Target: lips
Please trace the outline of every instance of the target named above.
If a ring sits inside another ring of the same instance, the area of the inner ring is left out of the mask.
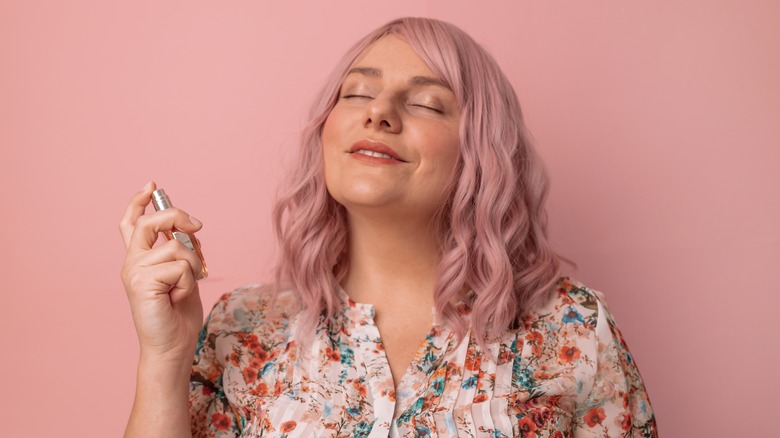
[[[384,143],[368,140],[360,140],[353,145],[348,152],[351,154],[358,153],[363,153],[367,156],[372,156],[376,158],[382,158],[389,159],[388,157],[401,162],[406,162],[391,148]],[[386,155],[384,157],[378,154]]]

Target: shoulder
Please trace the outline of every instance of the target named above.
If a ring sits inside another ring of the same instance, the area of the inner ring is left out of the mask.
[[[524,342],[522,355],[526,358],[526,364],[538,379],[540,387],[554,386],[558,388],[553,392],[575,396],[576,401],[581,401],[589,392],[594,380],[598,367],[599,347],[605,324],[603,320],[604,307],[602,294],[569,277],[561,277],[557,283],[554,291],[543,306],[525,316],[521,335]]]
[[[526,320],[526,326],[543,321],[554,329],[561,329],[573,325],[585,330],[595,330],[601,317],[605,316],[606,308],[604,293],[591,288],[572,278],[564,276],[559,279],[555,291],[551,295],[546,304],[530,314]],[[575,332],[581,333],[582,329]]]
[[[574,365],[569,359],[578,358],[581,352],[583,362],[589,362],[597,356],[600,344],[610,343],[615,336],[616,327],[607,307],[604,294],[600,291],[593,289],[578,281],[569,277],[561,277],[546,304],[525,316],[523,327],[525,338],[544,345],[544,354],[564,354],[573,356],[555,358]],[[542,354],[541,349],[536,352]]]
[[[274,324],[284,324],[299,311],[298,306],[299,301],[292,291],[284,289],[279,290],[271,285],[249,284],[237,288],[221,295],[211,309],[206,322],[211,331],[234,332],[251,332],[261,325]]]

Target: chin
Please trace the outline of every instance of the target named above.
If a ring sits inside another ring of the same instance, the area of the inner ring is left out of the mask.
[[[397,209],[399,204],[390,199],[386,199],[380,196],[361,195],[353,196],[338,196],[338,197],[331,195],[336,201],[348,210],[353,209],[378,209],[385,208],[389,210]]]
[[[338,202],[346,207],[351,205],[365,207],[373,207],[390,206],[397,203],[403,203],[403,194],[399,192],[398,188],[393,186],[386,181],[377,181],[362,177],[360,181],[339,181],[335,184],[331,184],[327,186],[329,194]]]

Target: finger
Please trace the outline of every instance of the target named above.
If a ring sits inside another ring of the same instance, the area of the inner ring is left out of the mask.
[[[202,269],[202,262],[195,252],[177,240],[173,239],[148,251],[143,251],[140,255],[134,262],[141,266],[147,267],[178,260],[185,260],[188,262],[194,277],[198,276]]]
[[[172,304],[179,302],[193,292],[196,281],[191,271],[189,263],[184,260],[177,260],[179,261],[168,262],[160,265],[156,265],[155,269],[158,269],[157,278],[166,284],[172,285],[168,293]]]
[[[143,215],[137,218],[132,233],[128,247],[128,252],[133,252],[151,249],[158,236],[158,233],[175,229],[190,234],[195,232],[201,228],[202,224],[182,210],[173,207]]]
[[[129,283],[128,294],[135,296],[136,299],[147,299],[152,297],[148,293],[155,295],[168,294],[177,288],[191,288],[195,283],[188,262],[181,260],[177,260],[142,268],[132,274],[126,279]]]
[[[196,280],[196,282],[189,293],[180,299],[176,297],[175,303],[181,308],[183,312],[187,314],[191,314],[194,312],[200,313],[202,315],[203,311],[202,302],[199,295],[199,286]],[[200,316],[199,321],[200,324],[204,316]]]
[[[132,198],[119,225],[120,232],[122,235],[126,248],[128,248],[133,229],[138,218],[144,214],[146,207],[151,200],[151,194],[156,188],[154,181],[150,181],[138,192]]]

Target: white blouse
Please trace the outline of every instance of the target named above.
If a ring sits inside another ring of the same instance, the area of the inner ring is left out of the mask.
[[[279,293],[272,313],[269,288],[247,286],[221,296],[200,332],[190,383],[190,401],[193,436],[200,437],[438,437],[511,437],[658,436],[655,419],[640,373],[605,303],[603,295],[567,277],[561,277],[547,306],[526,318],[522,327],[509,331],[487,348],[499,358],[496,364],[483,354],[470,332],[459,346],[453,332],[435,321],[396,390],[378,329],[373,320],[374,306],[353,302],[341,288],[336,290],[342,310],[332,321],[320,320],[309,354],[298,355],[296,334],[301,315],[292,311],[297,299],[293,291]],[[462,301],[457,307],[467,326],[471,307]]]

